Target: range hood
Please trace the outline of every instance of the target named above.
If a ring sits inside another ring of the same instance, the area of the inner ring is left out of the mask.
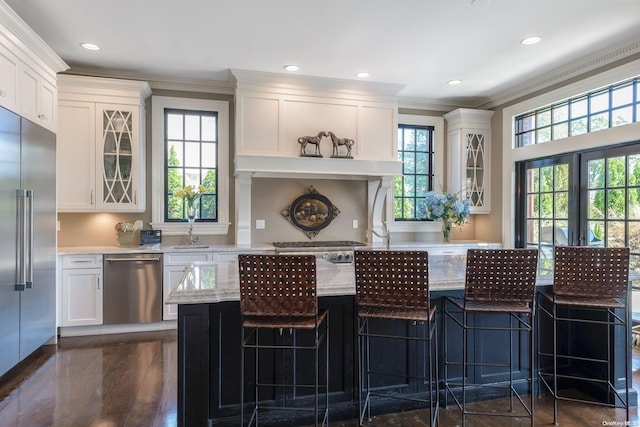
[[[239,155],[235,157],[235,173],[247,173],[256,178],[266,177],[271,178],[305,178],[328,179],[378,179],[384,176],[396,176],[402,174],[402,162],[395,160],[374,160],[330,158],[265,156]]]
[[[383,83],[330,79],[243,70],[231,70],[236,82],[235,105],[235,152],[234,165],[236,208],[236,244],[251,244],[251,207],[252,179],[267,178],[365,180],[368,186],[367,227],[374,229],[380,228],[384,198],[391,193],[393,177],[402,174],[402,164],[397,158],[398,106],[397,95],[401,86]],[[326,136],[320,140],[324,157],[301,157],[300,137],[330,131],[341,137],[355,140],[353,158],[331,157],[332,141]]]

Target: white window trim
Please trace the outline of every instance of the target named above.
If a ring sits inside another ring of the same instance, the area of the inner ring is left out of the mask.
[[[186,223],[164,222],[165,213],[164,208],[164,137],[165,121],[164,112],[165,108],[218,112],[218,162],[217,167],[218,189],[218,222],[212,222],[194,223],[194,233],[201,235],[217,235],[228,234],[230,224],[229,219],[229,173],[228,169],[229,161],[229,102],[222,101],[160,96],[152,96],[152,228],[162,230],[163,234],[170,235],[181,235],[186,233]]]
[[[513,105],[503,109],[502,146],[503,154],[502,175],[502,223],[503,247],[514,247],[515,241],[513,226],[515,219],[515,162],[557,155],[565,153],[610,146],[625,142],[637,140],[640,133],[640,122],[637,122],[593,132],[524,147],[515,147],[514,132],[514,118],[519,115],[550,104],[618,82],[637,76],[640,59],[573,83]]]
[[[430,126],[434,127],[434,188],[443,187],[444,165],[444,117],[398,114],[398,125]],[[442,226],[440,221],[396,221],[394,216],[393,203],[394,201],[393,184],[386,197],[386,210],[385,217],[392,219],[385,222],[390,232],[434,232],[441,231]]]

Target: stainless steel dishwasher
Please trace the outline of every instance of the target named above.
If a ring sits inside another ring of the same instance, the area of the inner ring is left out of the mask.
[[[153,322],[158,322],[162,320],[162,254],[148,253],[135,253],[131,254],[110,254],[104,256],[104,288],[103,293],[104,299],[103,314],[104,324],[146,323]]]

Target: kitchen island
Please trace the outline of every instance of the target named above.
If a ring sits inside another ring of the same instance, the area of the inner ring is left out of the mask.
[[[178,425],[238,425],[240,408],[240,329],[239,288],[237,276],[237,261],[227,261],[216,263],[194,263],[186,273],[181,284],[169,297],[168,302],[179,304],[178,317],[178,352],[179,356],[178,397]],[[319,306],[330,311],[330,415],[331,420],[357,417],[356,323],[354,300],[355,290],[353,264],[346,263],[340,264],[318,259],[317,274]],[[448,348],[442,349],[442,297],[450,295],[461,296],[464,288],[465,255],[429,256],[429,277],[432,300],[438,307],[438,319],[441,374],[444,353],[461,354],[461,332],[450,325]],[[394,346],[392,353],[388,349],[388,343],[372,343],[372,363],[392,366],[400,376],[414,367],[420,350],[409,345]],[[477,354],[495,356],[508,361],[507,343],[490,332],[471,336],[468,349]],[[300,358],[286,361],[275,357],[266,357],[260,373],[277,378],[285,372],[285,363],[293,363],[296,374],[304,381],[309,373],[308,363]],[[591,329],[586,334],[578,330],[567,331],[567,341],[576,351],[602,347],[607,332]],[[502,368],[475,367],[467,371],[467,381],[477,383],[492,382],[508,378],[508,372]],[[618,382],[624,374],[624,347],[624,334],[617,331],[611,340],[616,351],[613,369]],[[411,393],[416,386],[399,377],[376,382],[373,387],[393,388],[399,393]],[[527,378],[529,367],[526,358],[517,358],[514,378],[519,391],[527,392]],[[411,403],[384,401],[380,400],[372,406],[373,413],[392,412],[414,408]],[[303,403],[308,397],[297,393],[282,392],[264,397],[277,404],[285,400]],[[309,424],[310,419],[269,418],[264,416],[260,424],[287,425]],[[520,354],[528,354],[528,341],[524,335],[513,337]],[[537,285],[541,287],[552,285],[551,274],[543,274],[538,277]],[[457,367],[449,367],[449,378],[460,377],[461,373]],[[548,342],[551,334],[542,335],[541,341]],[[276,335],[264,339],[285,339]],[[576,366],[571,369],[581,370],[585,367]],[[635,402],[635,392],[630,401]]]

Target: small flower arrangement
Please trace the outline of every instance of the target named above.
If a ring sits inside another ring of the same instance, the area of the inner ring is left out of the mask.
[[[467,222],[470,212],[470,207],[469,202],[465,199],[459,198],[457,194],[447,193],[439,194],[433,191],[431,191],[426,194],[423,208],[428,219],[442,219],[443,223],[443,237],[445,242],[449,242],[451,224],[461,225]]]
[[[123,222],[118,222],[114,227],[117,232],[127,233],[131,233],[135,232],[137,228],[136,227],[134,223],[127,221],[121,221]]]
[[[187,207],[193,207],[194,201],[198,198],[202,196],[206,191],[207,193],[207,188],[201,184],[197,188],[193,185],[188,185],[178,190],[173,193],[173,197],[179,198],[183,198],[187,203]]]
[[[429,191],[425,197],[425,205],[427,217],[431,219],[440,219],[457,225],[461,225],[465,223],[470,213],[470,206],[467,200],[458,198],[458,195],[450,193],[439,194],[433,191]]]

